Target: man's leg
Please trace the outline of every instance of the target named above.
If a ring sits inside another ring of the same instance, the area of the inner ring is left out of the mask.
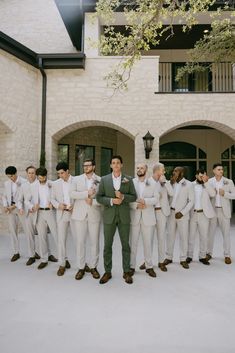
[[[223,237],[223,241],[224,257],[230,257],[231,255],[230,235],[230,219],[224,217],[223,210],[221,209],[219,209],[219,213],[218,222],[222,232]]]
[[[100,227],[100,222],[95,222],[91,223],[88,219],[88,231],[90,243],[90,249],[91,247],[90,256],[90,268],[93,269],[97,267],[99,259],[99,245]]]
[[[19,252],[19,241],[17,232],[18,218],[17,214],[17,210],[15,209],[7,215],[8,219],[9,229],[11,237],[11,241],[12,245],[13,254],[18,254]]]
[[[147,226],[144,224],[143,223],[142,219],[141,221],[141,231],[143,242],[143,246],[145,263],[146,269],[148,269],[153,268],[152,257],[152,248],[153,240],[152,242],[154,231],[154,226]]]
[[[166,242],[166,247],[167,249],[166,254],[166,258],[170,260],[174,259],[173,258],[173,254],[175,241],[176,235],[176,226],[175,211],[171,210],[171,213],[169,217],[169,225]]]
[[[209,227],[208,237],[207,246],[207,255],[208,253],[211,257],[213,253],[214,241],[217,225],[217,216],[210,220]],[[216,214],[217,212],[218,208],[217,210],[216,208]]]
[[[155,214],[156,214],[156,218],[157,222],[156,227],[157,233],[158,251],[158,262],[162,264],[166,256],[165,250],[166,234],[166,229],[167,217],[163,214],[162,210],[157,210]]]
[[[110,273],[111,273],[112,267],[112,250],[113,240],[115,233],[117,225],[116,223],[109,224],[105,224],[104,222],[104,252],[103,250],[104,264],[105,272]]]
[[[129,242],[130,224],[123,224],[123,223],[119,221],[118,225],[118,229],[121,242],[122,246],[122,258],[123,272],[126,273],[130,271],[130,254],[131,252]]]
[[[140,230],[140,224],[136,224],[138,225],[131,225],[130,228],[130,246],[131,252],[130,263],[130,267],[133,269],[135,269],[136,265],[136,260],[138,244],[139,240]]]
[[[180,262],[182,262],[186,261],[188,248],[188,239],[189,225],[189,221],[187,217],[186,219],[184,215],[181,219],[177,220],[177,224],[179,235],[180,253]]]
[[[189,258],[193,259],[194,251],[195,241],[196,233],[198,225],[198,213],[194,211],[190,219],[189,225],[189,229],[188,246],[188,250],[187,254],[188,258]]]
[[[205,259],[206,257],[207,251],[208,229],[209,231],[209,219],[203,214],[205,213],[199,213],[198,216],[198,221],[199,239],[199,259]]]

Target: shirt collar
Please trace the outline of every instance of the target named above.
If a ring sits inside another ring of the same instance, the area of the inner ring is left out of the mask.
[[[113,173],[112,172],[112,177],[114,180],[118,180],[121,179],[122,175],[121,173],[119,177],[115,177]]]

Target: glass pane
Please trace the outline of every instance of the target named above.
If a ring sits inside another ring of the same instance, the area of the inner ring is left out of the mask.
[[[235,146],[234,144],[231,148],[231,158],[234,159],[235,159]]]
[[[114,151],[110,148],[106,148],[102,147],[101,150],[101,176],[103,176],[109,174],[111,172],[110,165],[110,160],[112,156],[113,152]]]
[[[209,69],[206,69],[206,71],[198,72],[195,73],[194,77],[194,90],[197,91],[201,91],[206,92],[210,90],[209,79]]]
[[[199,158],[202,159],[206,159],[207,158],[207,154],[202,150],[199,148]]]
[[[189,76],[190,75],[186,74],[180,79],[180,81],[175,81],[175,78],[179,69],[185,65],[184,63],[173,63],[172,66],[172,83],[173,91],[178,92],[188,92],[189,90]]]
[[[235,161],[233,161],[232,164],[232,174],[231,179],[232,177],[233,182],[235,182]],[[233,212],[235,212],[235,200],[232,201],[233,208]]]
[[[85,159],[94,159],[95,153],[95,148],[96,147],[92,146],[76,145],[75,156],[75,175],[78,175],[83,174],[83,163]]]
[[[59,144],[58,147],[58,162],[65,162],[69,164],[69,145],[65,144]]]
[[[222,161],[222,163],[224,171],[224,176],[228,178],[230,178],[230,173],[229,162],[225,161]]]
[[[199,168],[201,168],[205,170],[207,173],[207,162],[205,161],[199,161]]]
[[[221,155],[221,159],[229,159],[229,148],[225,150]]]
[[[165,174],[167,179],[169,180],[172,174],[173,169],[178,166],[182,166],[185,167],[186,171],[185,176],[188,180],[192,181],[195,180],[196,168],[196,162],[186,161],[182,162],[172,161],[167,161],[161,160],[161,164],[162,162],[165,166],[166,174]]]
[[[196,146],[183,142],[170,142],[172,143],[167,143],[160,146],[160,159],[196,159]]]

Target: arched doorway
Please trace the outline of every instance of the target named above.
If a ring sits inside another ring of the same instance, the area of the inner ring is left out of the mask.
[[[108,174],[110,171],[110,159],[113,154],[119,154],[123,157],[124,163],[124,172],[130,175],[134,175],[134,164],[135,160],[134,155],[134,140],[122,131],[108,126],[94,125],[94,122],[92,126],[88,126],[79,128],[75,126],[72,131],[66,134],[67,128],[64,132],[64,136],[57,140],[57,149],[56,160],[53,164],[63,160],[69,163],[70,170],[73,175],[78,175],[84,172],[82,166],[84,159],[89,158],[95,159],[96,163],[96,173],[102,176]]]

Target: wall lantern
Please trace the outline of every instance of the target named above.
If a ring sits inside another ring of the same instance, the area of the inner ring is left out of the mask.
[[[153,143],[154,137],[150,134],[149,130],[144,137],[143,137],[145,153],[145,158],[148,159],[149,159],[149,155],[152,150]]]

